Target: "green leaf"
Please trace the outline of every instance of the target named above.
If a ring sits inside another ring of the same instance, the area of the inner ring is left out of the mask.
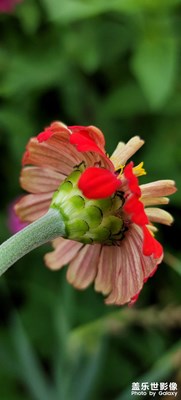
[[[144,114],[148,113],[149,109],[148,104],[145,100],[146,100],[138,84],[130,80],[115,88],[117,89],[111,91],[109,95],[103,100],[103,104],[101,106],[103,113],[108,115],[114,118],[119,117],[131,117],[139,114],[140,113]]]
[[[174,270],[181,276],[181,261],[176,257],[172,254],[168,252],[166,252],[164,258],[165,263],[169,266]]]
[[[110,1],[106,0],[62,0],[61,2],[58,0],[41,0],[47,11],[48,18],[53,21],[58,21],[65,24],[75,21],[94,17],[103,13],[113,11],[117,11],[122,12],[126,14],[135,14],[135,12],[145,11],[149,10],[154,11],[161,11],[169,9],[174,7],[179,4],[180,4],[180,0],[147,0],[149,1],[141,0],[114,0]]]
[[[134,73],[143,91],[149,102],[152,109],[156,110],[162,107],[173,91],[174,85],[177,62],[177,45],[176,40],[171,32],[169,22],[160,20],[155,22],[151,21],[140,40],[132,59],[131,66]]]
[[[79,369],[77,375],[77,379],[72,381],[72,387],[74,396],[72,397],[76,400],[88,400],[92,398],[92,394],[94,391],[95,385],[99,378],[105,361],[106,347],[106,341],[102,340],[94,349],[89,356],[87,360],[81,360],[81,356],[79,362]]]
[[[38,359],[30,343],[27,335],[23,327],[19,318],[18,314],[14,313],[12,323],[12,337],[14,342],[14,346],[17,353],[17,357],[18,363],[21,373],[21,378],[29,391],[32,395],[32,398],[36,400],[49,400],[50,398],[53,400],[52,389],[47,380],[42,369]]]
[[[30,0],[32,1],[23,1],[21,5],[21,7],[17,7],[16,12],[16,14],[25,33],[30,34],[30,35],[36,33],[41,21],[41,11],[36,1],[34,0]]]
[[[178,341],[175,346],[173,346],[170,350],[157,360],[150,370],[143,375],[139,377],[135,378],[137,382],[158,382],[170,376],[180,364],[181,348],[181,341]],[[130,387],[125,390],[122,394],[115,399],[116,400],[130,400],[131,390],[131,384]]]
[[[176,182],[177,188],[180,184],[181,153],[181,142],[180,127],[181,121],[180,117],[169,118],[164,117],[159,119],[157,123],[156,127],[152,133],[148,128],[148,133],[149,133],[146,146],[145,145],[144,162],[146,168],[149,173],[149,180],[152,181],[162,179],[174,179]],[[170,199],[170,203],[180,205],[181,193],[179,189]]]

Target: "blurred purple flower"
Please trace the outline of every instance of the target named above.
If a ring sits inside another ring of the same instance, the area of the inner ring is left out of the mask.
[[[17,2],[18,3],[23,0],[0,0],[0,13],[3,12],[11,12],[14,8]]]
[[[27,224],[27,223],[21,221],[19,217],[16,214],[14,208],[15,204],[20,200],[20,196],[13,201],[13,202],[9,204],[7,212],[8,214],[7,220],[7,224],[9,231],[13,234],[17,233],[19,231],[28,225]]]

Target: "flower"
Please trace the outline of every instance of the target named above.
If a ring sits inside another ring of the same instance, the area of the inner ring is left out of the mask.
[[[21,1],[22,0],[0,0],[0,12],[11,12],[15,6],[16,4],[17,3]]]
[[[13,202],[9,204],[7,211],[7,224],[10,232],[14,234],[18,232],[23,229],[23,228],[27,226],[27,224],[26,222],[22,222],[16,214],[14,208],[14,207],[18,200],[20,200],[20,196],[13,201]]]
[[[172,194],[176,191],[174,181],[170,180],[157,181],[139,186],[138,177],[146,173],[142,163],[135,167],[132,162],[126,163],[130,157],[145,143],[137,136],[133,137],[127,144],[120,142],[110,158],[106,155],[104,135],[97,127],[67,126],[59,122],[54,122],[35,138],[31,138],[23,158],[23,166],[20,179],[21,186],[30,193],[18,202],[16,206],[16,212],[21,219],[27,222],[32,222],[45,214],[50,207],[58,209],[63,216],[66,227],[66,234],[64,238],[58,238],[53,241],[54,250],[45,256],[45,264],[54,271],[68,263],[67,280],[77,288],[84,289],[94,281],[96,290],[107,296],[106,303],[121,305],[125,303],[133,304],[136,300],[144,283],[153,275],[163,258],[163,250],[161,245],[154,236],[157,230],[153,222],[171,225],[173,218],[169,213],[155,206],[167,204],[169,200],[166,196]]]

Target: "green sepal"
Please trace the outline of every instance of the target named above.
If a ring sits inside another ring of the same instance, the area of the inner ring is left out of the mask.
[[[72,221],[68,221],[66,225],[66,232],[67,236],[73,240],[78,240],[78,238],[82,238],[89,230],[89,226],[86,221],[77,219],[77,220]]]
[[[88,223],[90,229],[95,228],[99,226],[100,226],[101,222],[102,222],[103,216],[102,210],[95,205],[86,205],[82,214],[81,213],[81,217]]]
[[[112,235],[117,235],[123,228],[123,220],[115,216],[111,215],[105,219],[105,224],[104,226],[108,229],[109,229]]]
[[[60,186],[54,195],[52,200],[51,207],[59,211],[64,220],[65,226],[65,238],[91,244],[92,243],[102,243],[110,245],[122,239],[124,230],[125,230],[121,213],[123,201],[123,197],[121,192],[115,194],[109,198],[94,200],[87,199],[78,188],[78,181],[85,167],[82,163],[79,168],[78,166],[65,180]]]

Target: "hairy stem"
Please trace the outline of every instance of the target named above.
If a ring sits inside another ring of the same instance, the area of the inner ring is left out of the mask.
[[[50,209],[45,215],[36,221],[32,223],[22,230],[7,240],[7,241],[0,245],[0,276],[12,265],[23,256],[28,253],[32,250],[51,240],[55,239],[57,237],[62,237],[65,233],[65,227],[60,214],[57,210]]]

